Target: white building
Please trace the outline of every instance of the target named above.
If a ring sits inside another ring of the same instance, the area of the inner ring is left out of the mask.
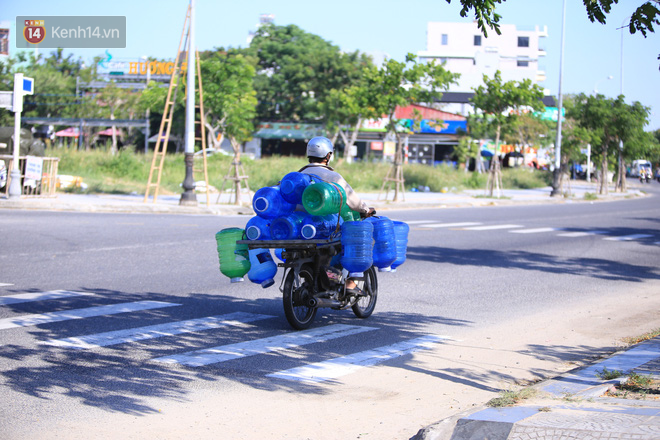
[[[429,22],[427,26],[427,50],[418,52],[419,61],[436,60],[445,64],[445,68],[453,73],[461,73],[458,84],[450,87],[450,92],[473,92],[473,89],[483,84],[483,74],[492,78],[497,69],[501,72],[503,81],[530,79],[535,83],[542,83],[546,78],[543,60],[546,54],[545,45],[547,34],[547,26],[542,27],[524,28],[506,24],[500,25],[501,35],[492,30],[488,30],[488,37],[483,36],[476,22],[468,23]]]

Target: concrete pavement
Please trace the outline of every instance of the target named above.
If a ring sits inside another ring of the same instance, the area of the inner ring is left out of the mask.
[[[197,194],[198,206],[183,206],[179,204],[180,195],[160,195],[154,204],[152,197],[145,204],[143,195],[91,194],[57,193],[56,197],[46,198],[34,197],[15,199],[10,199],[0,196],[0,209],[22,209],[93,212],[142,213],[216,215],[254,215],[251,206],[252,193],[242,199],[242,205],[229,204],[229,195],[223,195],[217,204],[217,194],[211,194],[211,204],[207,207],[204,193]],[[643,196],[643,188],[632,185],[626,193],[616,193],[611,189],[610,194],[605,196],[596,196],[597,188],[595,184],[572,181],[570,187],[570,197],[550,197],[551,187],[523,190],[502,190],[500,198],[486,198],[484,189],[442,193],[407,191],[403,194],[399,194],[397,202],[392,201],[394,195],[391,190],[386,200],[384,193],[380,198],[378,193],[361,193],[361,197],[371,206],[375,207],[378,211],[398,209],[447,208],[525,204],[554,203],[596,202]]]
[[[608,358],[580,369],[540,383],[533,387],[537,392],[535,397],[515,406],[502,408],[484,407],[446,419],[422,429],[410,440],[529,440],[533,439],[554,440],[632,439],[641,440],[660,440],[660,395],[649,394],[646,400],[625,399],[606,397],[605,393],[615,384],[626,380],[627,376],[612,380],[599,379],[597,373],[618,370],[628,375],[632,372],[651,376],[660,381],[660,336],[615,354]]]

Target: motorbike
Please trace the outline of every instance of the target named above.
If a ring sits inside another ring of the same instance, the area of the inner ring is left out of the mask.
[[[377,270],[372,266],[360,276],[350,275],[351,280],[356,282],[358,289],[346,290],[346,280],[349,275],[346,270],[339,270],[331,264],[332,259],[341,253],[341,240],[335,239],[299,240],[241,240],[236,243],[247,245],[249,249],[260,249],[267,248],[282,249],[282,262],[277,265],[285,270],[280,288],[283,296],[283,307],[287,321],[294,329],[301,330],[308,328],[312,323],[319,308],[330,308],[336,310],[351,309],[357,318],[368,318],[374,311],[378,293]]]
[[[650,173],[644,168],[643,167],[640,171],[639,176],[640,183],[649,183],[650,181]]]

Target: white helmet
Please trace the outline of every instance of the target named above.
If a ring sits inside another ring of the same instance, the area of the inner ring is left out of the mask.
[[[324,158],[325,157],[334,150],[332,142],[326,137],[319,136],[313,138],[308,142],[307,147],[307,156],[310,157]]]

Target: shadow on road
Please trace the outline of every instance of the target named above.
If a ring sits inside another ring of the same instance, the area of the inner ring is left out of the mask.
[[[446,264],[508,269],[519,269],[557,274],[565,274],[590,277],[611,280],[639,282],[660,279],[660,274],[656,266],[645,266],[623,263],[606,259],[573,257],[566,258],[534,252],[516,250],[510,251],[502,251],[486,249],[457,249],[428,246],[414,246],[408,248],[407,259]]]
[[[137,415],[154,413],[158,411],[152,399],[157,398],[175,401],[187,401],[190,390],[199,387],[186,385],[194,381],[214,382],[212,386],[220,392],[232,381],[261,390],[319,394],[331,393],[331,387],[267,378],[267,374],[277,371],[427,335],[429,326],[469,326],[472,322],[440,317],[430,317],[417,313],[377,312],[368,320],[357,319],[350,311],[320,311],[314,324],[316,328],[332,324],[343,324],[374,327],[373,331],[334,340],[251,356],[197,368],[159,363],[154,358],[293,332],[284,318],[280,298],[243,299],[224,295],[193,293],[187,296],[166,295],[153,292],[137,294],[110,290],[88,289],[94,295],[49,301],[48,311],[73,309],[142,300],[162,301],[182,305],[152,310],[66,321],[66,326],[59,323],[44,324],[28,327],[28,343],[12,342],[6,329],[2,335],[8,343],[0,343],[0,358],[4,359],[0,378],[6,389],[40,399],[59,400],[62,396],[74,399],[80,403],[108,411]],[[242,325],[175,335],[164,335],[158,338],[91,349],[76,349],[42,345],[47,340],[74,337],[229,313],[237,311],[271,315],[271,318]],[[25,303],[5,306],[18,315],[45,312],[43,304]],[[441,377],[468,385],[479,382],[480,377],[470,377],[470,371],[441,375]],[[362,338],[357,350],[356,338]]]

